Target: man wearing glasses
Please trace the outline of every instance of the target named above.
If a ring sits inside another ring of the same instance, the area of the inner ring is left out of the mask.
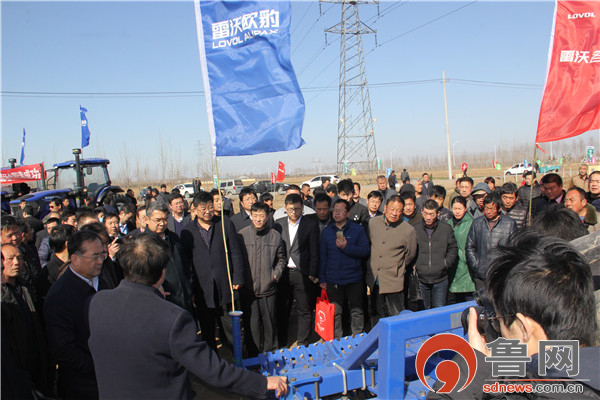
[[[169,261],[166,266],[166,272],[165,279],[162,285],[164,291],[165,299],[181,307],[194,314],[194,310],[192,302],[192,279],[191,264],[186,255],[183,247],[177,234],[167,228],[169,223],[169,219],[170,215],[168,206],[162,202],[153,202],[146,208],[147,224],[143,234],[146,235],[156,236],[165,241],[169,244],[170,256]]]
[[[288,340],[287,328],[292,301],[295,300],[298,317],[297,345],[307,345],[311,329],[311,313],[314,294],[314,285],[318,282],[319,256],[319,229],[317,221],[311,216],[303,216],[303,201],[300,194],[293,193],[287,195],[285,199],[285,211],[287,216],[276,220],[275,228],[280,232],[285,243],[288,254],[288,258],[278,286],[278,322],[279,344],[285,346]]]
[[[221,334],[220,339],[224,342],[225,337],[229,343],[233,344],[233,329],[232,320],[228,313],[232,308],[232,296],[229,284],[228,267],[231,279],[236,310],[240,309],[238,291],[245,282],[244,275],[244,260],[235,229],[228,217],[214,217],[213,196],[209,193],[203,191],[194,195],[192,206],[196,215],[196,219],[185,226],[181,234],[181,241],[187,256],[191,259],[196,286],[194,289],[199,321],[203,338],[216,352],[217,348],[215,325],[219,319],[225,335]],[[228,253],[225,252],[224,237],[227,245]],[[150,228],[151,220],[151,214],[148,224]]]
[[[98,291],[104,288],[99,276],[102,270],[102,265],[107,256],[100,238],[97,234],[91,231],[79,231],[68,240],[68,251],[70,255],[70,266],[49,290],[44,307],[44,312],[49,348],[58,365],[58,395],[64,399],[98,399],[98,393],[92,357],[88,347],[89,330],[85,313],[85,306],[88,299]]]

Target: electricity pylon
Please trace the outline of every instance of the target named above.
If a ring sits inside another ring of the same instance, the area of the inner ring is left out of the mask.
[[[345,176],[356,168],[357,175],[364,176],[370,183],[377,177],[377,159],[373,124],[374,120],[372,116],[362,38],[362,34],[373,34],[377,32],[359,20],[358,4],[379,4],[376,0],[321,0],[322,2],[337,3],[341,4],[342,8],[341,22],[324,31],[341,35],[340,39],[340,61],[339,84],[338,119],[337,164],[337,172]]]

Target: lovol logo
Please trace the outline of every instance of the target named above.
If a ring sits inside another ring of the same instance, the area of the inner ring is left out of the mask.
[[[595,13],[593,12],[584,12],[586,13],[582,13],[568,14],[568,19],[572,19],[589,18],[595,18]]]
[[[419,378],[426,387],[433,391],[426,381],[424,376],[426,363],[429,358],[439,351],[444,350],[451,350],[456,352],[462,356],[467,363],[468,367],[468,377],[466,382],[458,392],[463,390],[473,381],[477,367],[477,359],[473,349],[466,340],[459,336],[447,333],[433,336],[424,343],[419,350],[416,357],[416,370]],[[436,370],[437,379],[445,383],[436,393],[450,393],[458,383],[460,378],[460,370],[457,364],[450,360],[444,360],[437,365]]]

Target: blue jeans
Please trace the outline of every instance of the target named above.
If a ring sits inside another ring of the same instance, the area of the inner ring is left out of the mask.
[[[419,283],[423,299],[425,309],[435,308],[440,307],[446,305],[447,294],[448,290],[448,280],[444,278],[444,280],[438,283],[432,284],[427,284],[420,282]]]

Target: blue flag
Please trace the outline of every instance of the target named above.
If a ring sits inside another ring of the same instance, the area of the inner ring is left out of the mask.
[[[20,161],[20,165],[24,165],[25,153],[25,152],[26,132],[24,128],[23,130],[22,145],[21,150]]]
[[[81,129],[82,130],[81,143],[81,148],[83,148],[89,145],[90,137],[90,131],[89,131],[87,118],[85,114],[88,110],[80,106]]]
[[[297,149],[304,144],[301,133],[304,116],[304,101],[290,61],[290,38],[291,6],[290,1],[195,1],[196,21],[209,125],[214,155],[219,156],[248,155]]]

